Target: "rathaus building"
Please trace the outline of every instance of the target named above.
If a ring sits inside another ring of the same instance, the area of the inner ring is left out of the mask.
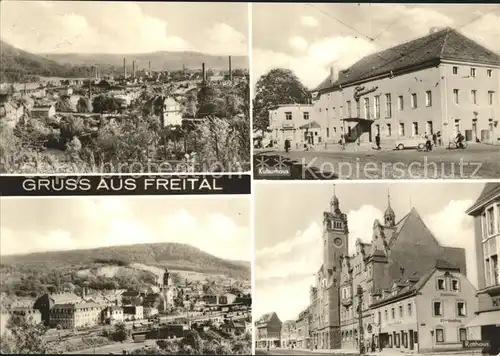
[[[428,272],[429,266],[434,266],[437,261],[444,261],[458,268],[462,274],[466,274],[465,250],[461,248],[447,247],[442,246],[427,227],[414,207],[404,217],[398,220],[394,211],[391,207],[389,195],[383,221],[374,220],[370,244],[357,239],[355,251],[348,251],[349,241],[349,222],[346,214],[341,211],[339,199],[334,193],[330,203],[330,210],[323,213],[323,261],[318,271],[315,286],[311,287],[309,309],[311,316],[309,331],[309,346],[321,349],[357,349],[361,338],[365,345],[375,345],[379,342],[373,313],[370,309],[370,305],[394,292],[394,288],[402,288],[421,278]],[[357,295],[361,291],[362,299]],[[359,318],[362,314],[361,324]]]

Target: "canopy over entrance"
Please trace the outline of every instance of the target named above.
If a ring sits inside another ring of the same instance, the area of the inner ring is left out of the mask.
[[[321,124],[320,126],[316,121],[312,121],[309,123],[305,124],[301,126],[300,125],[300,129],[317,129],[321,128]]]
[[[341,119],[342,121],[346,122],[350,122],[367,123],[371,123],[375,121],[371,119],[367,119],[358,117],[351,117],[349,118],[345,118]]]
[[[478,315],[470,322],[465,326],[469,327],[485,326],[492,325],[500,325],[500,310],[495,310],[497,311],[491,311],[482,313]]]

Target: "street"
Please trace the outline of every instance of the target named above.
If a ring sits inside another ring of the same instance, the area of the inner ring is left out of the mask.
[[[302,349],[293,349],[279,348],[274,349],[270,349],[268,352],[266,349],[256,349],[255,352],[256,355],[299,355],[297,354],[304,355],[326,355],[330,354],[331,355],[353,356],[357,356],[360,354],[356,354],[342,353],[343,354],[335,353],[330,353],[327,351],[320,350],[314,351]]]
[[[420,152],[416,150],[394,150],[334,151],[292,151],[288,153],[281,151],[263,151],[254,153],[254,178],[259,179],[284,180],[315,179],[481,179],[496,178],[500,176],[500,147],[480,144],[474,144],[463,150],[459,149],[451,150],[443,148],[439,148],[429,152]]]
[[[118,354],[123,354],[123,351],[131,351],[147,346],[151,346],[156,344],[156,340],[147,340],[143,343],[137,343],[131,342],[117,343],[110,345],[82,350],[76,351],[71,352],[77,354],[111,354],[109,353]]]

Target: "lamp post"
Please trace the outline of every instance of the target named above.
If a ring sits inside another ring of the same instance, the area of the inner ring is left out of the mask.
[[[363,339],[364,334],[363,331],[362,308],[363,294],[363,290],[360,284],[357,287],[358,307],[358,316],[359,326],[358,330],[359,340],[359,352],[360,354],[364,354]]]

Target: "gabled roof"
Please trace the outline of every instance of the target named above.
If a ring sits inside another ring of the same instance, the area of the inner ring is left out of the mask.
[[[300,129],[315,128],[321,128],[321,125],[319,124],[315,121],[312,121],[308,123],[301,126],[300,125]]]
[[[500,183],[486,183],[480,195],[476,201],[466,212],[469,215],[474,215],[486,204],[493,199],[500,198]]]
[[[339,87],[339,85],[345,86],[380,75],[388,74],[392,71],[395,76],[398,71],[406,70],[423,65],[434,65],[442,60],[450,60],[498,66],[500,65],[500,55],[488,49],[451,28],[445,28],[422,37],[364,57],[347,69],[339,73],[339,78],[332,84],[329,76],[313,91],[321,91]]]

